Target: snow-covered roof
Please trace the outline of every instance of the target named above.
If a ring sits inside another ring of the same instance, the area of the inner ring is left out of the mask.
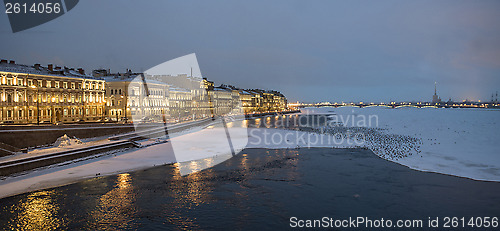
[[[190,92],[188,93],[192,92],[188,89],[176,87],[169,87],[169,91],[185,92]]]
[[[35,69],[35,66],[31,66],[19,64],[5,63],[0,63],[0,71],[17,73],[24,74],[33,74],[53,76],[60,76],[77,78],[96,79],[92,76],[88,75],[83,75],[73,68],[62,67],[57,69],[55,66],[51,72],[48,67],[38,66]]]
[[[245,90],[240,90],[240,93],[243,94],[251,95],[253,94]]]
[[[214,91],[218,91],[231,92],[231,90],[229,89],[217,87],[214,87],[213,89]]]
[[[142,80],[138,79],[136,79],[137,76],[105,76],[101,78],[107,82],[135,82],[142,83]],[[156,84],[167,85],[169,84],[160,81],[149,79],[146,78],[145,80],[147,84]]]

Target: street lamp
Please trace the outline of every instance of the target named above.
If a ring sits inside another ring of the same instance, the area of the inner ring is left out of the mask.
[[[51,113],[50,115],[51,119],[51,123],[55,123],[56,122],[54,116],[55,118],[55,114],[56,114],[54,110],[54,105],[56,97],[55,99],[54,95],[51,99]]]
[[[107,113],[106,105],[107,107],[106,102],[107,104],[105,96],[103,94],[103,102],[104,104],[102,108],[103,110],[101,114],[102,114],[102,122],[105,122]]]
[[[124,114],[126,121],[127,119],[126,104],[124,98],[124,96],[122,95],[120,96],[122,100],[121,101],[122,105],[123,103],[124,109]],[[123,116],[122,119],[123,121]]]
[[[31,89],[36,89],[36,95],[37,111],[37,125],[39,125],[40,121],[40,120],[39,116],[40,118],[39,103],[39,91],[37,87],[33,85],[29,87],[33,88]]]

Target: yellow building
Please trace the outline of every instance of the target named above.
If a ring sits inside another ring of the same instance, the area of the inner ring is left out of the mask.
[[[105,102],[104,95],[104,81],[87,76],[81,68],[77,70],[71,68],[54,66],[50,64],[46,67],[36,64],[32,67],[24,65],[19,65],[12,61],[2,60],[0,64],[0,123],[7,124],[18,124],[59,123],[71,123],[83,121],[88,122],[99,121],[103,119],[103,115]]]
[[[240,90],[239,93],[240,98],[243,110],[243,111],[245,114],[254,113],[256,109],[255,108],[252,102],[252,94],[249,92],[244,90]]]

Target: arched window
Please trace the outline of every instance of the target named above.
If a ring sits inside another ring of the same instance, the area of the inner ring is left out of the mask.
[[[7,101],[8,103],[12,103],[12,95],[13,94],[9,93],[7,95]]]

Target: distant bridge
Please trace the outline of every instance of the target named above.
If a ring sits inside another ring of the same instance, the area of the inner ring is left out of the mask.
[[[500,104],[488,103],[462,102],[464,103],[430,103],[426,102],[424,103],[420,102],[416,103],[410,102],[393,102],[388,104],[384,103],[377,104],[373,103],[368,104],[362,102],[358,103],[325,103],[309,104],[305,104],[289,105],[294,106],[298,108],[313,107],[333,107],[337,108],[344,107],[356,107],[360,108],[371,107],[377,107],[400,108],[406,107],[423,108],[491,108],[500,109]]]

